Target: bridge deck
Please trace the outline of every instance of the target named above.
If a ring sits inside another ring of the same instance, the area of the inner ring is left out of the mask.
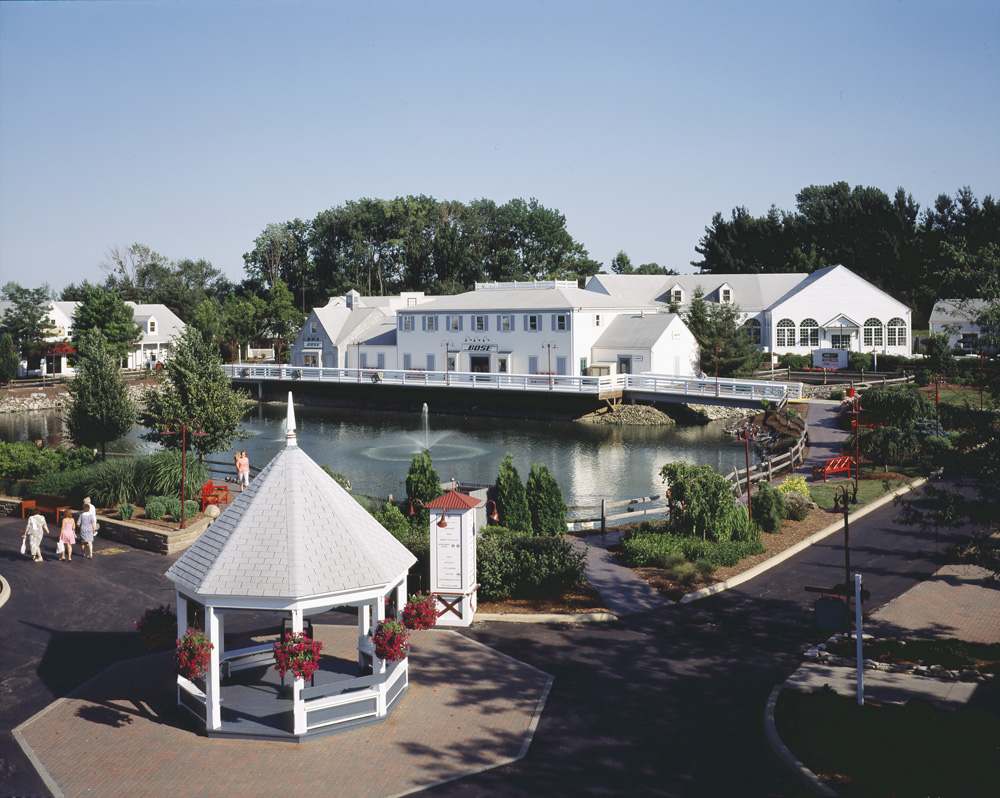
[[[593,396],[598,399],[623,397],[649,400],[759,407],[762,399],[777,404],[802,397],[803,384],[727,378],[707,379],[646,373],[603,376],[580,376],[545,374],[523,374],[372,369],[342,369],[249,364],[223,366],[234,381],[259,382],[286,382],[291,386],[298,382],[366,384],[527,392],[548,392]]]

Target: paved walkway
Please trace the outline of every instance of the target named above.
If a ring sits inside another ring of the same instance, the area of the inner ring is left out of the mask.
[[[551,683],[549,675],[456,633],[438,630],[414,633],[410,660],[411,688],[386,722],[302,744],[230,739],[210,739],[198,733],[184,712],[174,705],[172,656],[169,652],[117,663],[15,729],[15,735],[32,756],[49,789],[57,796],[159,797],[170,795],[308,796],[393,796],[514,761],[525,755]],[[345,646],[356,644],[356,626],[325,626],[321,633]]]

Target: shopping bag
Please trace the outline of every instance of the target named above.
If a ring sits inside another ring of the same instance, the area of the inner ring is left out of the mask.
[[[20,552],[23,556],[26,552],[26,540],[22,538],[22,543],[20,548]]]
[[[56,554],[64,554],[64,543],[61,539],[57,541],[56,550]]]

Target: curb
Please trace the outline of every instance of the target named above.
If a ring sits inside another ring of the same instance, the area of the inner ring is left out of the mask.
[[[615,621],[619,620],[618,616],[605,612],[597,612],[593,613],[555,613],[519,614],[475,613],[475,623],[488,621],[497,622],[522,623],[597,623]]]
[[[749,570],[730,579],[685,595],[677,603],[689,603],[739,585],[774,567],[810,546],[843,528],[843,521],[840,520]],[[853,519],[858,519],[894,500],[899,496],[918,488],[928,481],[928,477],[921,477],[866,505],[849,517]]]
[[[784,685],[776,685],[772,690],[768,698],[764,718],[764,726],[765,736],[770,747],[773,752],[787,769],[794,773],[799,779],[813,794],[827,798],[835,798],[838,794],[800,761],[794,755],[783,742],[778,734],[774,716],[777,699]]]
[[[2,608],[9,599],[11,594],[10,585],[1,574],[0,576],[0,608]]]

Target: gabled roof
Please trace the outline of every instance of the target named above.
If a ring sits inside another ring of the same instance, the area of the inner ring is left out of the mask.
[[[397,342],[397,327],[395,319],[388,318],[364,330],[362,334],[358,337],[357,342],[364,346],[395,346]]]
[[[964,322],[972,322],[977,314],[986,307],[987,303],[982,299],[945,299],[936,301],[929,317],[929,323],[948,324],[954,324]]]
[[[180,587],[202,597],[216,596],[305,599],[385,587],[401,577],[417,559],[293,442],[294,437],[195,542],[165,573]],[[290,412],[291,426],[294,431],[294,418]]]
[[[433,509],[451,510],[449,509],[463,510],[474,509],[483,505],[484,501],[456,491],[450,491],[442,496],[426,503],[425,507]]]
[[[375,325],[379,324],[390,315],[382,308],[356,307],[353,311],[345,306],[332,300],[326,306],[313,309],[313,313],[327,336],[334,345],[344,345],[357,342],[364,331]]]
[[[132,307],[134,321],[145,328],[145,323],[152,317],[158,322],[155,332],[149,333],[143,330],[142,343],[166,342],[178,335],[182,332],[185,326],[181,319],[166,306],[158,303],[152,304],[126,301],[126,305]]]
[[[593,347],[619,350],[628,349],[648,349],[653,347],[661,338],[671,323],[679,319],[676,314],[664,313],[649,313],[642,315],[619,315],[611,322],[593,345]]]
[[[670,303],[670,290],[678,286],[684,293],[684,302],[689,303],[696,289],[700,287],[706,298],[715,298],[720,288],[727,284],[732,290],[732,302],[745,312],[753,313],[767,309],[809,276],[801,273],[781,273],[777,274],[704,274],[663,276],[659,275],[595,275],[587,282],[587,290],[604,293],[639,304],[665,305]]]

